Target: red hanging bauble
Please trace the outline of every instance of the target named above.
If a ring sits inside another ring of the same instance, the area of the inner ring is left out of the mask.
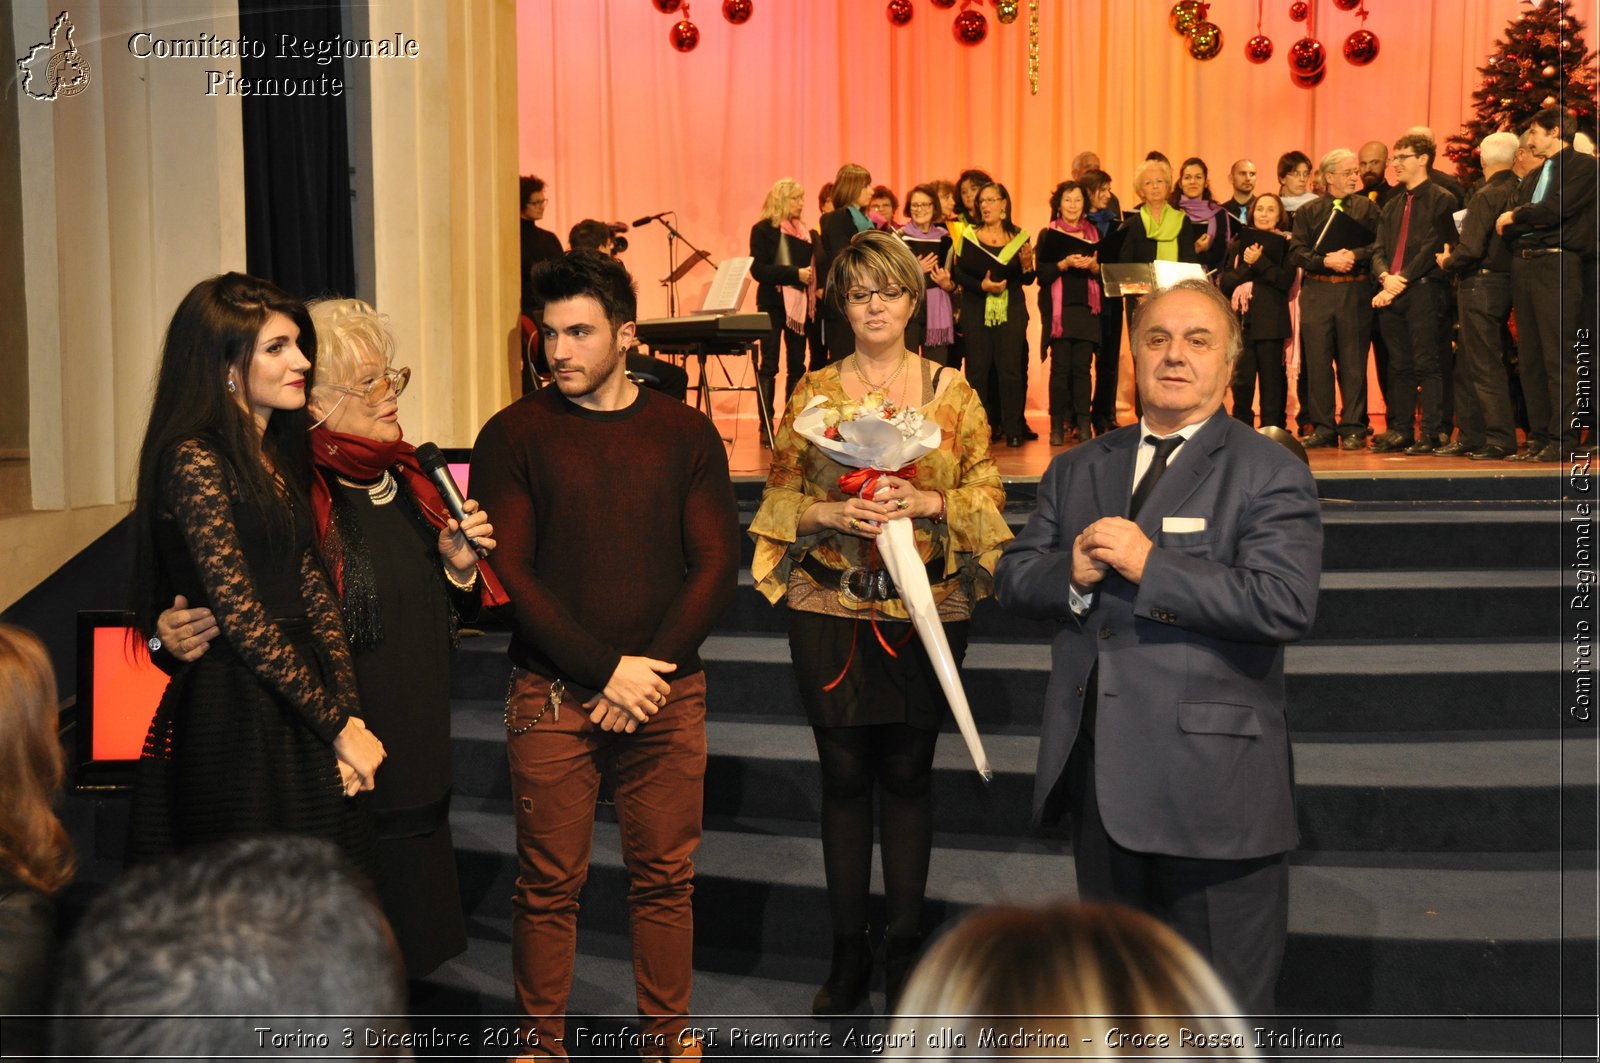
[[[1356,66],[1364,66],[1369,64],[1378,56],[1380,39],[1373,33],[1363,28],[1351,33],[1346,39],[1343,46],[1343,54],[1347,61]]]
[[[1186,38],[1205,17],[1205,6],[1198,0],[1179,0],[1169,11],[1169,23],[1174,32]]]
[[[690,52],[698,45],[701,33],[695,24],[687,19],[683,19],[673,25],[669,34],[669,39],[673,47],[680,52]]]
[[[1189,37],[1188,51],[1192,58],[1201,61],[1208,61],[1216,57],[1222,49],[1223,37],[1221,30],[1215,23],[1203,21],[1196,25]]]
[[[965,45],[974,46],[984,41],[988,33],[987,20],[982,13],[970,9],[963,11],[955,17],[952,31],[957,41]]]
[[[1264,35],[1259,34],[1250,38],[1244,45],[1245,56],[1252,63],[1259,64],[1267,62],[1273,54],[1273,41]]]
[[[723,0],[722,11],[725,19],[732,24],[741,25],[749,21],[753,13],[753,0]]]
[[[1333,0],[1334,7],[1342,11],[1352,11],[1360,6],[1361,0]]]
[[[1291,80],[1298,87],[1305,89],[1314,88],[1324,80],[1326,73],[1326,67],[1324,66],[1309,74],[1304,75],[1291,70]]]
[[[905,26],[912,20],[914,9],[910,0],[889,0],[887,8],[887,16],[892,25],[899,26]]]
[[[956,0],[930,0],[935,7],[948,10],[955,6]]]
[[[1326,52],[1321,42],[1313,38],[1307,37],[1299,40],[1290,46],[1288,53],[1289,64],[1292,72],[1302,76],[1308,76],[1324,69],[1326,62]]]
[[[682,7],[683,0],[652,0],[655,8],[661,13],[668,14],[678,11]]]
[[[1293,22],[1305,22],[1309,15],[1309,5],[1303,0],[1297,0],[1289,6],[1289,16]]]

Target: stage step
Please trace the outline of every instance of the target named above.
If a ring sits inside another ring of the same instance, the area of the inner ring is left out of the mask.
[[[1429,740],[1396,742],[1392,734],[1294,736],[1293,744],[1302,848],[1318,850],[1535,852],[1592,845],[1597,820],[1581,798],[1592,789],[1596,763],[1594,743],[1544,734],[1492,732],[1428,735]],[[812,831],[820,816],[820,781],[812,735],[802,721],[762,717],[709,720],[705,805],[707,817],[791,821],[800,832]],[[1038,740],[1034,734],[984,733],[984,744],[996,778],[984,786],[958,733],[941,736],[933,780],[934,822],[947,832],[990,835],[998,846],[1037,836],[1030,820]],[[510,807],[500,706],[492,703],[460,703],[452,719],[457,807],[495,811]],[[1559,815],[1563,797],[1572,814]]]
[[[1552,640],[1478,641],[1335,642],[1289,646],[1285,662],[1291,732],[1326,730],[1358,731],[1521,730],[1558,726],[1563,718],[1557,700],[1564,646]],[[802,718],[786,637],[771,635],[712,635],[701,649],[708,677],[708,703],[713,716],[773,715]],[[974,642],[964,666],[966,690],[981,728],[1000,730],[1039,727],[1049,670],[1049,645],[1032,640],[1024,642]],[[503,701],[509,675],[505,635],[464,640],[451,682],[454,698]]]

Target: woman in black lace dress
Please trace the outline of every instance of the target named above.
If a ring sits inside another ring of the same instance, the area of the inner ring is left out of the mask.
[[[314,538],[307,484],[305,400],[315,343],[305,305],[265,281],[232,272],[200,282],[186,295],[169,325],[139,465],[135,524],[134,608],[140,630],[152,635],[158,611],[178,595],[213,610],[221,635],[205,657],[173,675],[147,735],[134,795],[128,857],[139,860],[225,838],[276,832],[303,833],[335,840],[359,866],[371,869],[371,829],[347,796],[372,788],[385,748],[362,722],[350,654]]]

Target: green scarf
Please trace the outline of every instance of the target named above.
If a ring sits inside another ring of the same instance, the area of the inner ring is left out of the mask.
[[[1003,291],[998,293],[986,293],[985,303],[984,322],[985,326],[997,326],[1005,323],[1008,318],[1009,291]],[[990,252],[1003,264],[1008,264],[1028,239],[1027,231],[1020,230],[998,253]],[[958,232],[954,238],[953,256],[959,255],[965,232]]]
[[[1182,210],[1169,206],[1164,209],[1159,223],[1154,223],[1147,204],[1142,204],[1138,210],[1147,236],[1157,243],[1156,259],[1166,261],[1178,261],[1177,240],[1181,232],[1185,215]]]

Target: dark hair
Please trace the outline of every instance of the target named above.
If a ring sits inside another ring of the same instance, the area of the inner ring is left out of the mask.
[[[1279,215],[1277,221],[1277,231],[1288,231],[1289,214],[1280,196],[1270,192],[1257,194],[1250,202],[1249,213],[1250,225],[1254,227],[1254,217],[1256,206],[1261,200],[1270,199],[1276,202],[1279,208]]]
[[[961,219],[969,224],[977,224],[977,219],[975,215],[969,215],[965,206],[960,197],[960,189],[963,184],[970,183],[979,191],[986,185],[993,183],[993,178],[984,170],[973,168],[962,170],[955,183],[957,194],[957,214]],[[974,208],[976,200],[977,191],[974,191]]]
[[[339,1032],[359,1018],[404,1034],[403,1015],[406,998],[398,949],[368,885],[328,840],[282,835],[238,840],[199,849],[127,872],[91,904],[65,952],[57,997],[56,1051],[74,1057],[210,1058],[260,1055],[256,1024],[245,1020],[206,1021],[198,1016],[296,1015],[291,1027],[330,1039],[322,1054],[364,1055],[374,1051],[360,1038],[348,1046]]]
[[[1198,157],[1188,157],[1178,168],[1177,172],[1174,176],[1174,185],[1169,201],[1176,207],[1179,203],[1182,195],[1181,188],[1181,181],[1182,171],[1193,165],[1198,165],[1201,169],[1204,180],[1200,199],[1207,202],[1214,199],[1209,183],[1209,169],[1204,160]]]
[[[1084,212],[1085,216],[1091,208],[1089,202],[1090,194],[1084,183],[1070,179],[1061,182],[1056,186],[1049,199],[1049,207],[1052,221],[1061,219],[1061,200],[1067,192],[1075,190],[1079,192],[1083,200]]]
[[[607,223],[593,219],[583,219],[570,229],[568,242],[570,251],[599,251],[608,240],[612,239],[613,232]]]
[[[899,209],[899,200],[895,193],[886,185],[880,184],[873,187],[871,197],[872,199],[887,198],[891,203],[891,216],[888,220],[893,221],[892,215],[897,214]]]
[[[945,219],[943,214],[941,200],[936,182],[926,182],[915,185],[907,194],[905,201],[908,218],[912,196],[923,194],[931,199],[933,206],[933,210],[929,226],[942,223]]]
[[[1524,130],[1536,125],[1547,131],[1557,133],[1562,141],[1569,143],[1573,140],[1577,130],[1577,119],[1556,106],[1542,108],[1524,125]]]
[[[1432,166],[1436,160],[1436,146],[1433,140],[1426,136],[1419,133],[1408,133],[1399,137],[1394,144],[1394,148],[1397,152],[1403,150],[1409,150],[1418,155],[1427,155],[1428,165]]]
[[[637,295],[635,285],[626,268],[614,257],[593,250],[573,250],[560,257],[539,262],[530,272],[532,309],[541,313],[547,304],[588,295],[599,302],[613,331],[637,318]]]
[[[855,163],[846,163],[840,167],[834,180],[831,201],[834,209],[845,209],[855,206],[862,190],[867,189],[871,184],[871,176],[867,169]]]
[[[1158,150],[1150,150],[1146,155],[1142,161],[1158,161],[1170,165],[1170,160],[1164,153]]]
[[[1292,150],[1280,156],[1276,166],[1277,177],[1280,183],[1293,170],[1304,164],[1309,171],[1312,167],[1312,161],[1308,155],[1298,150]]]
[[[531,175],[522,175],[519,179],[521,197],[519,204],[519,209],[526,206],[528,200],[532,193],[544,190],[545,184],[544,179]]]
[[[161,485],[179,444],[194,440],[216,454],[235,499],[259,512],[271,536],[290,536],[293,519],[290,498],[304,500],[309,476],[308,415],[304,409],[275,412],[264,433],[226,385],[231,371],[246,387],[259,333],[272,313],[285,314],[300,330],[298,345],[315,370],[315,329],[304,303],[266,281],[233,271],[200,282],[182,299],[166,331],[149,420],[139,454],[135,505],[132,606],[139,629],[149,635],[163,603],[158,603],[156,527],[163,504]],[[291,494],[287,499],[268,469],[268,461]]]
[[[53,895],[71,880],[75,864],[72,843],[53,806],[64,779],[64,755],[59,737],[60,707],[55,675],[47,650],[38,637],[25,629],[0,622],[0,872],[29,889]]]
[[[995,189],[1005,202],[1005,211],[1002,221],[1002,227],[1009,234],[1013,236],[1020,230],[1012,218],[1012,200],[1005,186],[997,182],[990,181],[979,188],[977,193],[974,197],[974,210],[979,214],[980,220],[974,224],[981,224],[981,211],[977,211],[977,203],[984,191],[991,188]]]
[[[834,181],[826,181],[820,188],[818,194],[818,203],[819,211],[825,213],[833,209],[832,197],[835,185]]]
[[[1102,169],[1092,168],[1083,172],[1078,179],[1078,184],[1085,189],[1086,196],[1091,196],[1105,187],[1110,186],[1113,182],[1111,175]]]

